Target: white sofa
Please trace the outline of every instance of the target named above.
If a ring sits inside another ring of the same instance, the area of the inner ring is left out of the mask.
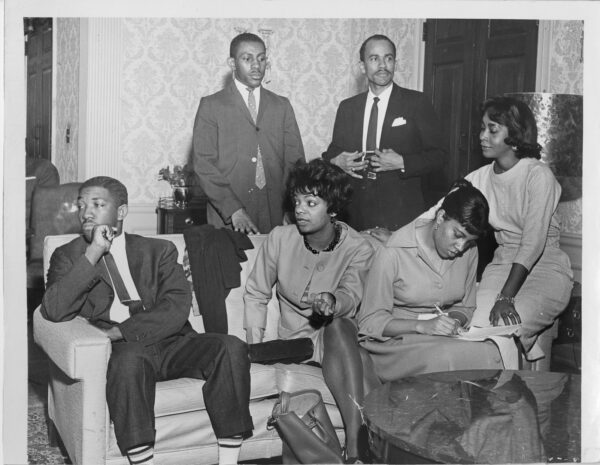
[[[111,352],[110,340],[80,316],[69,322],[53,323],[42,318],[38,307],[34,316],[34,339],[45,351],[51,361],[48,391],[48,406],[49,414],[74,464],[91,465],[102,464],[127,465],[127,460],[119,453],[106,405],[105,392],[107,363]],[[217,445],[204,404],[202,390],[203,381],[186,378],[158,383],[155,405],[156,427],[155,462],[159,464],[210,464],[217,462]],[[278,393],[282,390],[291,391],[308,388],[316,388],[321,392],[338,435],[343,444],[343,424],[333,398],[326,386],[319,368],[303,365],[251,365],[251,394],[250,409],[254,424],[253,436],[243,442],[239,459],[243,461],[280,456],[283,448],[276,431],[265,426]],[[226,301],[229,333],[245,340],[243,325],[243,291],[247,277],[254,263],[257,250],[267,236],[251,236],[255,249],[245,251],[249,261],[242,263],[241,286],[231,291]],[[47,236],[44,246],[44,276],[46,276],[50,258],[55,248],[73,239],[77,235]],[[279,314],[277,301],[273,298],[269,305],[269,316],[264,340],[275,339]],[[177,246],[181,263],[185,246],[183,234],[156,236],[171,241]],[[190,312],[190,322],[197,331],[203,332],[202,318]]]

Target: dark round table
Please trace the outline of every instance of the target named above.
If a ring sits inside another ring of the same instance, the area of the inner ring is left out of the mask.
[[[364,414],[368,425],[372,452],[383,463],[493,463],[580,462],[581,432],[580,418],[581,380],[579,375],[563,373],[505,370],[472,370],[427,374],[406,378],[385,384],[369,393],[364,402]]]

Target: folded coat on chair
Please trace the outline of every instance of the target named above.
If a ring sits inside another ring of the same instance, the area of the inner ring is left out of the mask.
[[[248,260],[244,250],[253,248],[252,241],[244,234],[226,229],[218,229],[211,225],[201,225],[184,229],[183,234],[188,255],[194,291],[203,320],[205,331],[228,334],[228,327],[225,300],[231,288],[240,287],[240,280],[241,262]]]

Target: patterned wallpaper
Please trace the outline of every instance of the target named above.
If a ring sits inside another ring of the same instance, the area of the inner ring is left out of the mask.
[[[582,40],[584,25],[582,21],[551,21],[551,43],[550,80],[548,92],[583,95],[583,83]],[[558,209],[563,231],[575,234],[582,234],[582,199],[559,203]]]
[[[63,183],[77,181],[78,163],[77,156],[78,152],[79,104],[79,71],[80,63],[79,38],[80,34],[79,19],[65,18],[57,18],[56,23],[56,63],[55,76],[56,82],[55,113],[55,136],[53,140],[53,160],[56,165]],[[70,143],[66,142],[66,129],[70,128]]]
[[[262,35],[267,45],[270,64],[264,83],[267,88],[290,99],[294,109],[308,159],[320,156],[330,139],[336,111],[339,101],[365,88],[358,65],[358,49],[364,37],[376,32],[386,33],[398,43],[400,57],[407,50],[407,58],[402,60],[396,76],[397,82],[407,85],[416,81],[414,75],[416,68],[413,59],[418,20],[292,19],[124,19],[124,53],[122,110],[123,120],[121,139],[123,150],[123,176],[141,188],[132,200],[139,203],[155,202],[161,184],[154,181],[159,167],[168,164],[184,163],[190,155],[193,122],[200,98],[220,90],[231,74],[226,62],[231,38],[244,30]]]
[[[318,157],[329,143],[337,106],[341,100],[365,89],[366,85],[358,65],[358,49],[363,39],[377,31],[389,35],[398,47],[398,62],[395,79],[398,84],[411,88],[418,87],[420,35],[420,19],[271,19],[123,18],[123,55],[114,58],[123,62],[120,82],[122,123],[119,138],[122,149],[120,175],[132,187],[131,204],[154,204],[161,193],[170,191],[165,183],[156,180],[158,170],[165,164],[185,164],[190,154],[193,122],[199,99],[222,88],[230,74],[226,61],[230,39],[239,32],[248,31],[262,35],[267,44],[271,67],[265,78],[266,87],[289,98],[294,108],[308,158]],[[77,180],[79,28],[77,19],[58,18],[57,23],[57,74],[55,159],[63,181]],[[550,58],[550,93],[583,93],[583,65],[580,61],[582,21],[551,21]],[[581,233],[581,199],[560,205],[564,231]],[[71,144],[64,144],[64,134],[67,124],[71,125]]]

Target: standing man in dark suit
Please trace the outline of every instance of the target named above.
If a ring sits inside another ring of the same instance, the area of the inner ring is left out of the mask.
[[[272,228],[283,223],[283,204],[287,174],[297,160],[304,159],[303,145],[292,107],[288,99],[270,92],[261,86],[267,64],[266,47],[261,38],[251,33],[242,33],[231,41],[229,64],[233,73],[233,80],[223,90],[201,99],[195,121],[193,136],[194,167],[209,201],[207,216],[208,223],[218,227],[226,226],[245,233],[269,233]]]
[[[54,322],[68,321],[80,315],[102,330],[113,343],[107,371],[106,398],[118,445],[123,454],[134,464],[153,464],[155,386],[158,381],[186,377],[207,380],[202,389],[206,406],[219,446],[219,464],[237,463],[242,437],[253,429],[249,408],[250,380],[247,345],[234,336],[213,333],[199,334],[193,330],[188,320],[191,302],[191,292],[182,267],[177,261],[177,249],[170,241],[122,233],[123,221],[128,211],[126,187],[116,179],[100,176],[88,180],[81,185],[78,200],[79,214],[83,235],[55,250],[52,256],[41,311],[45,318]]]
[[[354,194],[348,209],[347,222],[357,230],[379,227],[395,230],[408,223],[424,211],[425,207],[421,184],[421,177],[443,165],[446,149],[434,110],[424,94],[397,86],[393,81],[396,59],[396,49],[394,43],[385,35],[374,35],[365,40],[360,49],[361,69],[368,81],[368,91],[342,101],[338,109],[334,126],[332,141],[323,157],[342,168],[352,179]]]

